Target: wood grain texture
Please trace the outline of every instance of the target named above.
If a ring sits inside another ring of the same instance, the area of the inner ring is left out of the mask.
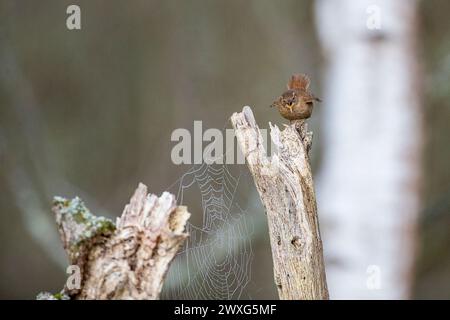
[[[40,295],[38,299],[50,299],[62,297],[76,299],[158,299],[170,264],[188,234],[184,232],[187,221],[190,215],[185,206],[177,206],[175,198],[172,194],[165,192],[159,197],[148,193],[145,185],[139,184],[128,205],[126,205],[122,215],[115,224],[107,218],[93,216],[79,198],[68,200],[61,198],[56,198],[53,207],[62,241],[71,263],[80,267],[82,276],[81,287],[70,290],[66,287],[59,295],[53,295],[46,293]]]
[[[252,174],[267,215],[274,268],[274,276],[280,299],[329,299],[325,273],[322,244],[319,229],[316,201],[312,176],[308,154],[312,140],[312,133],[307,131],[307,124],[302,120],[294,121],[281,132],[277,126],[270,125],[271,131],[270,136],[277,150],[272,152],[272,158],[267,157],[261,133],[250,108],[245,106],[243,111],[232,115],[231,120],[239,144]]]

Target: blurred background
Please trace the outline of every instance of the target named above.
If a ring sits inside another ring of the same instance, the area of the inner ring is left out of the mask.
[[[122,1],[0,0],[0,299],[34,299],[39,291],[59,292],[66,278],[66,259],[50,208],[53,195],[80,196],[93,213],[114,218],[119,216],[139,181],[148,185],[151,192],[172,191],[192,214],[190,248],[184,248],[172,267],[163,293],[166,298],[276,299],[266,218],[246,165],[174,165],[171,159],[173,129],[185,128],[192,132],[194,120],[201,120],[204,128],[230,129],[229,116],[250,104],[260,127],[267,128],[270,121],[281,126],[285,122],[269,105],[283,90],[291,73],[309,73],[312,91],[325,102],[317,106],[309,124],[315,135],[312,156],[330,296],[337,299],[348,298],[365,299],[450,298],[450,102],[450,21],[445,14],[450,11],[448,0],[418,1],[283,0],[225,1]],[[71,3],[81,7],[81,30],[66,29],[66,9]],[[207,187],[216,184],[211,195]],[[218,216],[226,223],[214,223]]]

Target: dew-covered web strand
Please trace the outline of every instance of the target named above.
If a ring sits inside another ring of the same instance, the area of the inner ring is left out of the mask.
[[[177,284],[171,291],[169,298],[178,299],[239,299],[250,278],[250,268],[252,256],[251,241],[252,228],[245,216],[245,211],[234,201],[240,177],[235,177],[226,165],[212,165],[202,164],[190,168],[182,177],[180,181],[177,200],[179,204],[184,204],[184,192],[190,188],[197,187],[200,192],[203,215],[203,223],[201,227],[188,224],[187,231],[191,234],[183,248],[178,254],[169,274]]]

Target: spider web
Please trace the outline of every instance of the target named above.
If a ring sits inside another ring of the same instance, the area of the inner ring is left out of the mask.
[[[215,299],[220,300],[239,299],[244,289],[249,282],[252,256],[251,240],[253,226],[245,211],[236,203],[236,193],[241,175],[234,176],[227,165],[204,164],[194,166],[181,177],[178,189],[177,203],[185,205],[185,192],[196,186],[201,195],[202,223],[201,227],[188,223],[187,230],[190,235],[171,266],[164,288],[163,297],[171,299]]]

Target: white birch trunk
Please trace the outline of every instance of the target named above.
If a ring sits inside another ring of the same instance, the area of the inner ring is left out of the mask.
[[[419,197],[422,130],[420,103],[419,67],[416,55],[417,11],[417,1],[405,0],[360,0],[318,0],[316,4],[317,26],[327,62],[323,100],[321,129],[323,141],[323,161],[318,180],[318,203],[322,223],[328,284],[331,299],[353,298],[358,299],[401,299],[410,297],[415,248],[417,218],[420,208]]]

